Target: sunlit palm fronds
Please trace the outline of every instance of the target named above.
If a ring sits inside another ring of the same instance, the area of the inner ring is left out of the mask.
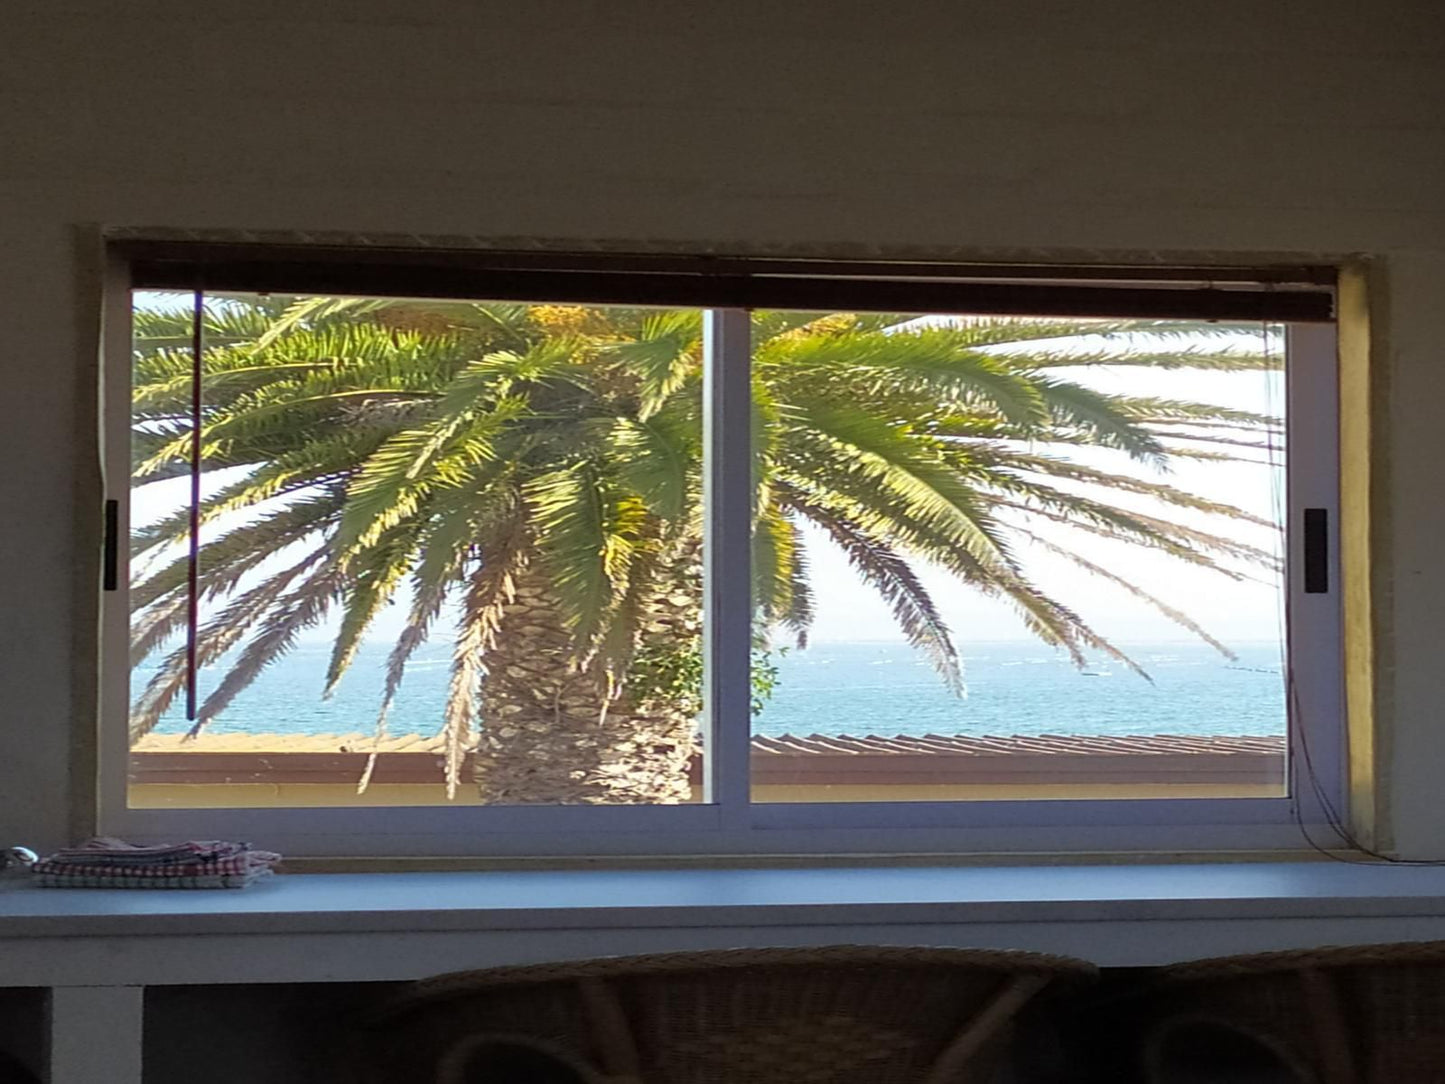
[[[520,574],[542,574],[573,646],[574,666],[615,691],[637,647],[648,591],[695,556],[701,530],[703,352],[700,313],[488,303],[230,297],[207,304],[201,443],[204,469],[233,471],[202,502],[201,592],[221,609],[200,628],[199,657],[226,670],[199,713],[201,727],[328,613],[338,621],[325,686],[335,688],[382,609],[409,594],[408,611],[388,660],[377,725],[381,733],[413,653],[435,630],[449,600],[458,608],[450,688],[441,720],[453,789],[464,748],[474,735],[483,680]],[[1134,584],[1129,569],[1071,551],[1068,532],[1153,550],[1231,578],[1275,570],[1277,556],[1237,532],[1274,526],[1256,515],[1169,483],[1162,472],[1180,458],[1227,458],[1273,447],[1276,419],[1206,404],[1098,391],[1073,375],[1100,367],[1268,371],[1279,357],[1256,325],[760,313],[754,318],[754,600],[759,630],[805,642],[815,607],[803,532],[821,531],[888,605],[901,630],[955,691],[964,688],[957,646],[919,572],[928,564],[1013,607],[1033,634],[1081,662],[1091,650],[1134,663],[1067,602],[1038,588],[1024,558],[1033,547],[1057,554],[1152,606],[1209,644],[1228,650],[1183,611]],[[134,383],[136,483],[143,487],[186,471],[191,453],[189,314],[179,306],[137,311]],[[152,728],[184,688],[185,651],[168,649],[186,619],[188,511],[180,509],[135,532],[135,660],[165,653],[132,715],[136,734]],[[1118,469],[1070,458],[1081,447],[1116,457]]]

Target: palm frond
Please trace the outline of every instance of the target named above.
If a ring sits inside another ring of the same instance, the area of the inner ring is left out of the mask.
[[[966,347],[952,329],[935,327],[886,334],[855,333],[770,341],[757,351],[756,365],[762,379],[783,386],[785,396],[795,401],[818,395],[828,396],[831,386],[841,385],[866,401],[884,402],[900,394],[920,396],[936,407],[954,404],[980,406],[1025,431],[1046,422],[1048,416],[1034,383],[1004,360]]]
[[[605,357],[625,368],[637,382],[638,420],[645,421],[658,411],[664,403],[690,380],[695,379],[701,371],[701,313],[694,310],[655,312],[644,319],[638,338],[609,345],[605,351]]]
[[[469,554],[482,537],[486,508],[454,501],[450,507],[439,510],[438,516],[427,528],[419,542],[421,558],[412,571],[412,602],[405,622],[388,656],[382,696],[374,729],[376,747],[387,736],[389,715],[404,679],[407,665],[415,651],[424,643],[449,594],[456,585]],[[358,785],[358,793],[364,793],[374,770],[377,755],[373,749]],[[483,552],[492,547],[483,545]]]
[[[143,611],[133,614],[131,625],[129,663],[132,668],[140,665],[181,629],[187,625],[189,614],[189,597],[187,593],[179,592]]]
[[[538,557],[548,571],[559,606],[577,647],[579,668],[585,666],[610,613],[627,589],[633,558],[648,529],[646,506],[638,497],[619,490],[597,465],[587,462],[545,473],[528,482],[524,491],[536,532]]]
[[[796,526],[777,505],[765,509],[754,525],[752,536],[752,598],[755,614],[769,626],[779,622],[793,610],[792,592],[795,581],[795,569],[802,547]]]
[[[1093,445],[1125,451],[1130,457],[1159,467],[1167,463],[1167,453],[1155,435],[1140,426],[1140,418],[1131,401],[1068,382],[1039,377],[1035,382],[1052,416],[1054,424],[1064,430],[1077,429],[1088,435]]]
[[[1276,573],[1283,567],[1277,554],[1237,539],[1185,526],[1174,521],[1116,509],[1111,514],[1073,515],[1043,508],[1036,504],[1026,504],[1000,500],[997,506],[1051,522],[1057,525],[1113,541],[1161,551],[1185,563],[1196,565],[1237,581],[1256,578],[1215,558],[1232,560]]]
[[[761,343],[773,338],[803,329],[813,324],[821,317],[847,317],[849,325],[856,327],[858,323],[857,314],[846,314],[789,310],[756,310],[752,313],[751,322],[752,337],[755,343]]]
[[[228,514],[247,511],[267,503],[299,494],[313,494],[343,480],[373,453],[383,438],[381,434],[348,430],[325,435],[279,455],[203,499],[199,507],[200,522],[203,527],[209,526]],[[132,533],[132,554],[143,554],[155,548],[183,541],[188,537],[190,526],[190,508],[184,507]]]
[[[509,535],[500,538],[484,552],[483,559],[470,577],[459,620],[442,731],[445,753],[445,774],[448,798],[455,798],[468,741],[480,708],[481,685],[485,672],[485,656],[495,643],[506,605],[515,598],[515,578],[527,566],[528,556],[523,522],[519,520]]]
[[[637,549],[628,583],[595,647],[591,660],[591,668],[599,680],[600,690],[607,699],[618,697],[627,686],[630,669],[646,630],[646,626],[659,592],[675,585],[676,576],[670,574],[686,559],[684,554],[666,553],[658,538],[649,538]],[[676,630],[679,642],[684,642],[682,630]]]
[[[143,361],[162,351],[188,349],[192,339],[193,314],[189,293],[176,293],[174,299],[185,304],[170,308],[138,306],[131,313],[133,348],[138,359]],[[267,331],[274,318],[268,307],[249,301],[243,303],[209,296],[203,308],[202,325],[204,342],[211,346],[250,342]]]
[[[347,566],[347,588],[340,601],[341,619],[334,640],[322,694],[323,699],[329,698],[354,659],[363,637],[379,613],[390,601],[415,559],[422,523],[412,522],[391,531],[363,554],[352,556]]]
[[[953,544],[967,552],[973,560],[987,567],[1013,568],[1006,544],[978,500],[978,492],[965,476],[942,460],[935,449],[900,427],[879,419],[864,408],[805,406],[791,409],[797,423],[790,441],[806,460],[838,462],[849,472],[865,478],[911,510],[909,514],[947,528],[953,536]]]
[[[232,590],[243,575],[287,547],[327,528],[341,507],[340,497],[334,494],[324,494],[313,498],[298,501],[265,515],[254,522],[234,527],[219,538],[203,544],[198,550],[201,598],[214,598]],[[130,585],[132,611],[139,612],[170,593],[185,588],[188,582],[189,556],[185,555]]]
[[[1014,367],[1030,370],[1093,367],[1145,367],[1160,370],[1193,370],[1222,372],[1277,371],[1283,368],[1282,355],[1244,352],[1229,348],[1214,350],[1193,346],[1173,351],[1120,350],[1106,351],[1031,350],[1021,355],[994,355],[1007,358]]]
[[[197,669],[213,664],[235,645],[296,578],[323,558],[325,551],[317,550],[298,562],[270,576],[266,580],[235,598],[197,633]],[[132,710],[130,722],[131,741],[135,741],[153,729],[185,686],[189,675],[187,645],[181,645],[170,654],[152,677]],[[199,718],[193,734],[202,724]]]
[[[328,317],[343,314],[356,315],[377,310],[388,302],[378,299],[319,297],[304,297],[296,299],[280,317],[274,320],[266,330],[255,339],[255,350],[265,350],[288,333],[300,327],[321,321]]]
[[[651,513],[663,522],[684,526],[693,518],[687,504],[694,494],[701,451],[697,439],[699,431],[695,411],[663,411],[644,421],[623,417],[612,420],[607,441],[610,457],[621,482],[644,501]]]
[[[990,448],[987,453],[988,460],[995,465],[1007,465],[1056,478],[1086,483],[1114,492],[1136,494],[1166,504],[1275,530],[1279,530],[1279,524],[1234,505],[1204,497],[1160,481],[1099,469],[1061,458],[1030,453],[1017,453],[1001,448]],[[975,460],[985,453],[974,447],[969,453]]]
[[[1088,572],[1115,585],[1129,594],[1144,601],[1171,621],[1190,632],[1228,659],[1237,660],[1237,654],[1184,612],[1160,599],[1126,578],[1094,562],[1087,560],[1075,552],[1031,532],[1025,534],[1035,544],[1067,560]]]
[[[374,545],[381,536],[415,516],[429,494],[442,487],[462,485],[476,480],[475,470],[497,463],[495,439],[528,411],[526,403],[511,398],[484,413],[480,409],[445,415],[420,427],[401,432],[383,443],[361,466],[348,485],[346,506],[337,537],[339,552],[346,554]]]
[[[1097,339],[1120,345],[1121,353],[1138,346],[1141,340],[1186,341],[1191,343],[1201,339],[1241,339],[1246,336],[1259,336],[1267,325],[1250,321],[1196,321],[1136,319],[1100,319],[1088,318],[1066,319],[988,316],[948,318],[948,325],[965,333],[973,346],[997,346],[1057,340],[1084,340]]]
[[[240,656],[201,706],[189,734],[194,737],[212,719],[221,713],[241,691],[248,687],[263,670],[293,647],[300,632],[320,622],[334,601],[336,593],[345,583],[344,574],[336,564],[328,561],[298,585],[279,598],[259,624],[259,628],[243,649]]]
[[[571,666],[618,691],[650,611],[701,537],[702,429],[700,319],[696,312],[484,302],[242,297],[207,300],[202,450],[205,469],[236,472],[202,502],[202,522],[222,532],[202,549],[202,596],[226,605],[201,631],[208,665],[249,640],[202,709],[203,725],[334,605],[342,609],[326,683],[333,688],[381,606],[409,580],[413,602],[389,656],[376,729],[382,735],[409,662],[451,598],[461,602],[443,730],[451,795],[477,721],[486,669],[518,571],[533,562],[573,639]],[[1154,551],[1234,579],[1278,569],[1278,558],[1248,532],[1277,524],[1125,464],[1115,471],[1075,463],[1069,449],[1109,449],[1162,472],[1177,459],[1236,461],[1272,450],[1279,419],[1204,403],[1092,391],[1074,373],[1099,366],[1251,372],[1277,367],[1271,331],[1259,324],[769,312],[753,316],[753,485],[758,624],[806,640],[814,600],[800,524],[812,523],[844,551],[859,579],[885,600],[908,637],[953,688],[962,688],[957,650],[917,572],[926,561],[976,590],[1011,604],[1034,635],[1082,662],[1096,650],[1138,667],[1066,603],[1037,587],[1014,546],[1036,542],[1218,646],[1187,614],[1131,584],[1126,566],[1069,553],[1068,531]],[[190,312],[165,306],[135,315],[133,441],[138,485],[186,473],[190,456]],[[175,552],[189,528],[184,508],[135,533],[134,646],[141,660],[162,649],[184,622],[186,561]],[[172,651],[137,704],[137,723],[153,727],[184,684]],[[279,580],[268,572],[271,554],[321,538],[326,544]]]
[[[806,547],[800,543],[795,550],[790,569],[789,606],[779,615],[779,624],[791,632],[796,647],[801,650],[808,646],[811,629],[815,619],[815,598],[810,576],[810,563]]]
[[[905,558],[889,545],[888,541],[862,529],[846,511],[836,511],[790,487],[781,487],[780,498],[786,506],[821,527],[843,552],[864,582],[876,590],[892,609],[896,621],[911,645],[921,651],[939,673],[951,693],[965,695],[961,663],[949,630],[932,599]]]

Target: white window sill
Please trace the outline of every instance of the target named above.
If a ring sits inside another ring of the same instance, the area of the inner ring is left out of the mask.
[[[241,891],[44,890],[14,881],[0,882],[0,987],[405,980],[449,970],[552,959],[733,946],[842,943],[901,943],[1016,948],[1081,956],[1104,966],[1152,965],[1211,955],[1336,944],[1445,938],[1445,868],[1368,866],[1324,862],[1292,863],[960,868],[731,869],[288,875]]]
[[[1210,955],[1323,945],[1445,938],[1445,868],[1360,866],[1322,863],[956,868],[742,869],[291,875],[241,891],[47,890],[0,880],[0,986],[47,986],[51,1084],[142,1084],[145,985],[408,980],[449,970],[591,956],[724,947],[845,943],[893,943],[1015,948],[1080,956],[1105,966],[1148,965]]]

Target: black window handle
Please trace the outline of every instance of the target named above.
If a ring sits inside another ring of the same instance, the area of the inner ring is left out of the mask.
[[[103,591],[114,591],[118,589],[118,500],[109,499],[104,502]]]
[[[1328,510],[1323,508],[1304,508],[1303,513],[1303,591],[1310,594],[1329,593],[1329,545]]]

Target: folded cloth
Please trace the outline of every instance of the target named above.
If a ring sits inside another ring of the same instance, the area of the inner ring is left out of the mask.
[[[281,856],[273,852],[253,850],[249,844],[220,841],[195,841],[144,847],[109,837],[99,837],[73,848],[64,849],[35,863],[31,870],[39,886],[65,888],[241,888],[269,875]]]
[[[224,860],[249,851],[249,844],[220,841],[191,841],[182,843],[142,846],[111,837],[96,837],[76,847],[63,849],[45,859],[48,864],[113,865],[124,867]]]

